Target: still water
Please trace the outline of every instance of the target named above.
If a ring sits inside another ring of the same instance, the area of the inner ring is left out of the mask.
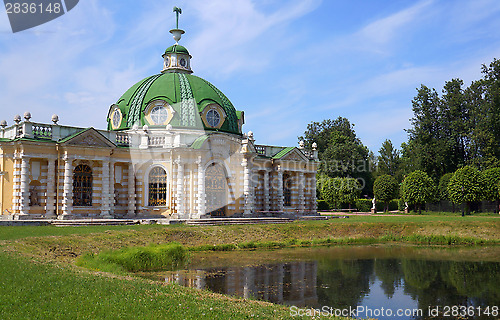
[[[434,319],[438,318],[451,319],[500,319],[500,247],[447,249],[433,249],[413,247],[375,246],[347,246],[345,247],[294,249],[269,251],[214,253],[196,257],[188,270],[158,275],[165,281],[231,295],[268,301],[297,307],[294,311],[306,307],[337,313],[356,310],[359,318],[372,317],[382,319]]]

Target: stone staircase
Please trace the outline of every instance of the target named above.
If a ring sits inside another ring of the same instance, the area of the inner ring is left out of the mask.
[[[108,226],[117,225],[131,225],[140,224],[140,220],[130,219],[74,219],[72,220],[54,220],[50,221],[50,224],[56,226],[60,227],[69,226],[91,226],[104,225]]]
[[[270,224],[287,223],[295,221],[291,218],[264,217],[260,218],[211,218],[191,220],[186,220],[184,224],[191,225],[197,225],[197,226],[201,225],[205,226],[216,225],[231,225],[254,224]]]

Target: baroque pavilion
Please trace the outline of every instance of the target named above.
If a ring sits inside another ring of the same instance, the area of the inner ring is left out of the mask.
[[[46,219],[164,217],[187,219],[215,216],[258,216],[262,214],[316,214],[316,173],[318,162],[316,149],[306,150],[302,142],[296,147],[282,147],[256,144],[252,132],[243,134],[244,112],[236,110],[230,100],[210,82],[192,74],[190,52],[178,43],[184,31],[178,28],[170,30],[176,43],[165,50],[161,72],[139,81],[124,93],[109,109],[107,120],[107,130],[59,125],[58,115],[52,115],[52,123],[32,123],[30,112],[24,113],[24,121],[19,115],[15,116],[13,125],[8,126],[5,120],[0,122],[1,210],[4,219]]]

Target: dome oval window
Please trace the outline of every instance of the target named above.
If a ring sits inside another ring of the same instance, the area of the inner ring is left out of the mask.
[[[111,124],[113,128],[114,129],[118,129],[120,126],[122,119],[122,114],[120,110],[121,109],[116,108],[113,112],[111,116]]]
[[[156,105],[155,105],[151,111],[151,118],[154,124],[156,125],[160,125],[166,122],[168,118],[168,110],[163,106],[164,105],[160,103]]]
[[[187,66],[186,65],[186,60],[183,58],[181,58],[180,61],[180,65],[183,67]]]
[[[211,109],[207,112],[206,117],[207,121],[210,126],[212,127],[216,127],[219,125],[221,118],[219,113],[215,109]]]
[[[162,100],[154,100],[149,103],[144,111],[146,123],[147,124],[155,126],[166,125],[169,123],[175,113],[173,109],[166,101]]]

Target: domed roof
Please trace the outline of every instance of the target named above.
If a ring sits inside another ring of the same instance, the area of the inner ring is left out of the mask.
[[[174,53],[178,53],[189,54],[188,50],[183,46],[176,44],[173,45],[169,47],[165,50],[165,54]]]
[[[159,74],[148,77],[138,82],[125,92],[115,105],[111,105],[108,115],[108,130],[119,130],[130,129],[135,124],[141,126],[146,125],[154,127],[147,118],[148,105],[153,101],[161,100],[171,106],[174,112],[169,124],[174,128],[187,128],[224,131],[230,133],[241,134],[241,129],[239,125],[239,114],[230,101],[222,92],[209,82],[192,74],[173,72]],[[218,105],[226,114],[221,116],[223,123],[216,128],[208,126],[202,118],[207,106],[213,106]],[[112,125],[111,120],[112,114],[117,108],[120,112],[119,125]],[[180,50],[178,44],[175,49]]]

